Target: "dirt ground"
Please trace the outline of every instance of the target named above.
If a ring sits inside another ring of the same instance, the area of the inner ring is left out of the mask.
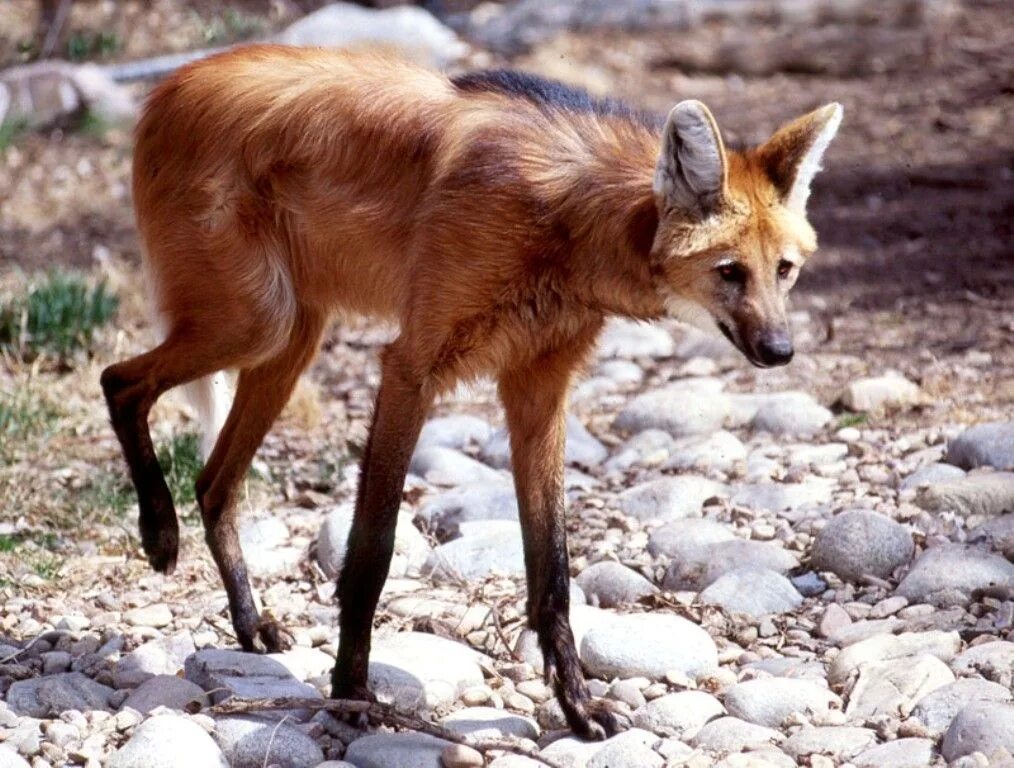
[[[882,71],[829,74],[789,71],[745,75],[677,66],[686,51],[718,44],[741,32],[715,22],[691,33],[566,35],[508,63],[483,54],[484,63],[507,63],[554,76],[661,111],[682,98],[700,98],[712,107],[730,142],[759,141],[781,122],[831,100],[843,102],[846,118],[811,197],[812,216],[823,248],[807,267],[793,297],[800,322],[800,356],[791,368],[762,373],[740,364],[733,386],[745,390],[799,387],[831,405],[843,385],[856,376],[896,369],[920,384],[930,398],[922,406],[869,423],[885,430],[1010,418],[1014,401],[1014,259],[1011,244],[1014,213],[1014,30],[1005,1],[962,3],[945,29],[927,28],[915,56],[887,55]],[[127,502],[109,502],[102,489],[125,493],[117,448],[105,416],[96,378],[103,365],[144,348],[150,331],[139,288],[139,257],[129,200],[130,135],[122,130],[82,131],[65,126],[17,138],[2,150],[0,169],[0,293],[15,292],[42,271],[67,267],[108,279],[124,299],[117,321],[99,337],[92,354],[67,369],[9,359],[0,364],[0,385],[6,398],[26,392],[54,407],[58,415],[46,432],[17,447],[16,460],[0,469],[3,521],[20,520],[58,532],[56,552],[115,552],[137,545],[133,521],[115,516]],[[349,460],[362,436],[377,373],[374,353],[388,332],[354,322],[334,330],[309,378],[259,455],[273,482],[256,486],[268,496],[294,500],[308,488],[344,494],[322,476]],[[128,58],[238,39],[280,26],[300,10],[291,3],[157,2],[81,3],[71,24],[81,34],[105,28],[117,30],[119,48],[107,58]],[[18,61],[18,43],[32,34],[31,2],[6,3],[0,41],[0,62]],[[188,423],[184,412],[167,400],[155,414],[160,439]],[[755,33],[773,49],[786,42],[786,33],[762,26]],[[843,28],[836,45],[859,44],[863,28]],[[491,397],[474,398],[496,419]]]

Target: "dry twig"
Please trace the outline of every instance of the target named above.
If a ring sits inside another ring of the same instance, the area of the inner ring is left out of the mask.
[[[399,711],[393,706],[376,702],[334,699],[321,699],[294,697],[278,697],[261,699],[245,699],[233,698],[204,710],[207,714],[220,715],[247,714],[252,712],[275,710],[300,710],[323,711],[339,714],[365,714],[377,722],[390,727],[407,729],[424,733],[446,741],[466,746],[481,752],[500,751],[521,755],[551,768],[563,768],[562,764],[539,755],[537,751],[517,741],[510,739],[487,739],[473,740],[420,717]]]

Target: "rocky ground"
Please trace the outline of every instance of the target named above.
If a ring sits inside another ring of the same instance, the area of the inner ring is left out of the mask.
[[[1010,33],[1002,3],[969,5],[918,63],[888,57],[878,73],[690,72],[678,41],[655,32],[563,35],[517,55],[514,63],[664,109],[674,98],[703,97],[734,139],[757,139],[780,121],[830,99],[843,100],[848,116],[813,197],[813,217],[825,245],[797,288],[793,316],[799,353],[790,368],[757,372],[723,343],[676,326],[614,323],[573,397],[567,452],[573,626],[592,689],[628,712],[631,729],[605,743],[582,743],[568,736],[525,621],[521,547],[501,415],[488,382],[456,392],[439,403],[415,453],[399,526],[397,550],[375,631],[370,683],[382,700],[476,738],[517,736],[553,765],[589,767],[1006,765],[1014,751],[1014,363],[1010,231],[1012,158]],[[294,650],[265,658],[237,653],[219,577],[208,554],[189,488],[193,425],[187,409],[167,397],[152,417],[156,442],[171,459],[184,536],[180,568],[171,579],[152,574],[140,555],[132,496],[101,402],[97,375],[104,365],[144,348],[149,339],[128,205],[129,136],[123,131],[59,131],[21,137],[4,148],[0,177],[0,293],[17,294],[43,269],[69,265],[108,282],[123,300],[117,320],[76,358],[0,361],[0,404],[25,418],[16,431],[0,420],[0,766],[245,766],[393,768],[483,765],[481,757],[430,736],[375,726],[363,732],[309,709],[222,717],[197,711],[234,695],[324,697],[338,639],[333,577],[340,569],[361,447],[378,375],[376,352],[393,331],[354,320],[337,327],[255,462],[244,497],[242,541],[261,603],[293,632]],[[187,13],[169,47],[200,44],[203,26]],[[486,764],[514,768],[538,763],[490,752]],[[152,28],[183,13],[170,2],[158,2]],[[701,32],[719,42],[732,32],[716,25]]]

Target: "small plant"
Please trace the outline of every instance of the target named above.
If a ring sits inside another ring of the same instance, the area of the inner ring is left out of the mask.
[[[52,272],[43,284],[31,290],[26,297],[15,299],[0,307],[0,350],[9,351],[27,358],[34,358],[45,350],[62,358],[90,344],[95,330],[112,318],[118,306],[118,298],[108,290],[103,282],[90,289],[82,278]]]
[[[8,463],[13,459],[15,446],[24,444],[30,439],[44,433],[51,428],[60,415],[58,411],[51,403],[33,396],[27,388],[22,387],[10,392],[0,392],[0,465]]]
[[[850,427],[855,427],[866,424],[870,418],[867,412],[859,412],[857,413],[851,413],[842,415],[839,420],[838,425],[838,429]]]
[[[17,141],[21,136],[27,132],[29,123],[25,117],[19,117],[9,120],[3,121],[0,125],[0,151],[3,151]]]
[[[121,46],[120,40],[114,32],[107,31],[93,32],[84,31],[73,34],[67,41],[67,59],[77,62],[92,58],[108,58],[118,52]]]
[[[110,129],[110,124],[103,116],[90,109],[85,109],[81,114],[76,126],[78,131],[83,134],[98,139],[104,138]]]
[[[99,519],[120,518],[131,508],[135,501],[134,490],[125,477],[107,473],[103,473],[82,490],[81,499],[83,504],[94,512],[113,514],[99,514]]]
[[[158,451],[158,459],[175,503],[179,507],[195,503],[195,482],[203,467],[199,449],[199,438],[196,433],[188,432],[174,436],[170,442],[162,446]]]

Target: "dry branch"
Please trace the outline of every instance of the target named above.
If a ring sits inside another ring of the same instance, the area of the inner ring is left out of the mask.
[[[247,699],[233,698],[201,711],[215,715],[232,715],[274,710],[299,710],[326,711],[335,714],[364,714],[376,722],[390,727],[407,729],[424,733],[446,741],[470,747],[484,754],[493,751],[508,752],[523,756],[552,768],[565,768],[562,764],[542,756],[535,750],[513,739],[471,739],[418,716],[399,711],[393,706],[376,702],[335,699],[321,699],[294,697],[277,697],[261,699]]]

